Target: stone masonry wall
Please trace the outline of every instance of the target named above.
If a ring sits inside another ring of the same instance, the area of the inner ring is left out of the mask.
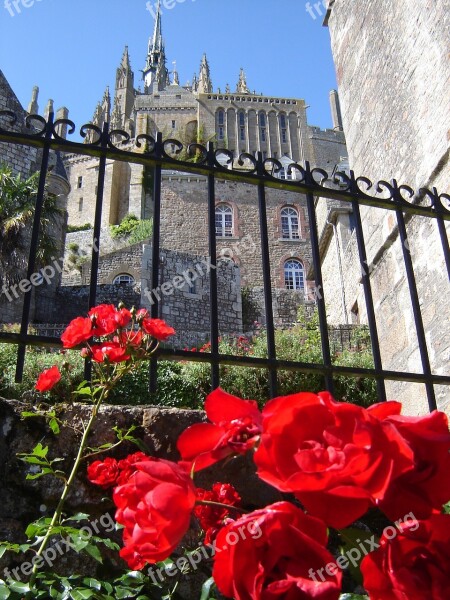
[[[435,186],[441,192],[450,192],[449,143],[450,104],[447,99],[450,80],[450,64],[448,60],[448,6],[444,3],[418,3],[413,0],[395,3],[384,0],[363,0],[355,4],[350,0],[337,0],[332,7],[329,24],[351,169],[374,180],[396,178],[416,189]],[[394,213],[373,209],[363,209],[364,228],[385,368],[421,371],[421,367],[411,307]],[[437,374],[447,373],[450,350],[450,295],[442,250],[435,222],[421,217],[412,217],[407,229],[432,367]],[[404,401],[411,415],[427,411],[423,386],[391,383],[388,388],[389,395]],[[436,388],[440,409],[449,409],[450,403],[443,389]],[[346,277],[354,280],[361,267],[355,263],[346,265]]]

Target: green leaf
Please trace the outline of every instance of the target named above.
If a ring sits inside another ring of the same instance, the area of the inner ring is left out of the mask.
[[[200,600],[209,600],[210,596],[211,590],[215,584],[214,580],[212,577],[205,581],[202,587],[202,592],[200,598]]]
[[[132,589],[119,586],[118,585],[115,589],[115,596],[118,600],[123,599],[130,598],[134,598],[136,594],[136,590],[132,590]]]
[[[36,456],[44,458],[47,456],[49,448],[46,445],[45,447],[40,443],[38,443],[33,449],[32,454]]]
[[[29,585],[26,583],[21,582],[17,581],[11,581],[9,584],[9,588],[13,591],[22,594],[27,593],[31,591]]]
[[[71,516],[64,520],[64,522],[73,521],[79,522],[80,521],[89,520],[90,515],[87,513],[83,513],[79,512],[81,513],[76,513],[75,515]]]
[[[73,600],[88,600],[93,597],[95,594],[94,590],[80,588],[82,589],[73,589],[70,593],[70,598]]]
[[[0,600],[7,600],[9,597],[11,593],[6,584],[2,581],[0,581]]]
[[[0,558],[2,558],[2,557],[8,549],[6,546],[2,545],[0,547]]]
[[[54,418],[51,418],[49,422],[49,426],[54,434],[57,435],[60,433],[60,428],[57,419],[53,417]]]
[[[83,578],[82,583],[88,587],[94,589],[98,591],[100,591],[102,586],[101,582],[93,578]]]
[[[101,563],[103,563],[103,560],[100,552],[97,546],[91,545],[93,544],[88,544],[85,549],[86,552],[96,560]]]
[[[25,411],[21,413],[21,417],[24,418],[40,416],[43,416],[38,413],[34,412]]]

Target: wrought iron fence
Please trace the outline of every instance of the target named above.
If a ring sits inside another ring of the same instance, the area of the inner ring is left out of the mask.
[[[379,400],[386,400],[385,381],[390,380],[425,384],[430,411],[436,408],[435,385],[450,385],[450,377],[432,372],[412,260],[407,241],[406,220],[414,215],[436,220],[447,270],[450,275],[450,254],[445,222],[450,220],[450,195],[423,188],[416,193],[408,185],[400,185],[396,180],[373,182],[352,172],[329,174],[321,168],[314,168],[307,162],[303,165],[291,164],[284,179],[276,177],[284,167],[277,159],[244,153],[236,158],[228,149],[215,149],[214,145],[191,144],[186,151],[194,160],[178,160],[176,155],[181,153],[183,146],[178,140],[139,134],[133,141],[125,131],[111,130],[106,122],[102,130],[91,124],[82,125],[80,136],[89,138],[89,143],[72,142],[58,135],[61,126],[68,127],[68,135],[73,135],[77,128],[71,120],[55,120],[51,113],[47,120],[37,115],[27,116],[19,126],[16,115],[10,111],[0,111],[0,142],[39,148],[42,153],[39,184],[31,237],[27,274],[28,280],[35,271],[41,217],[49,159],[52,151],[95,157],[99,160],[89,298],[87,309],[95,305],[98,277],[102,208],[107,160],[122,161],[138,164],[153,170],[153,202],[154,206],[151,286],[155,289],[160,285],[158,264],[161,245],[161,186],[163,169],[206,176],[208,196],[208,244],[212,268],[216,266],[215,187],[217,179],[254,185],[258,205],[261,254],[267,334],[267,358],[224,355],[219,350],[219,317],[217,272],[215,268],[210,269],[210,353],[190,352],[179,349],[159,348],[150,365],[150,390],[155,391],[157,376],[157,364],[160,359],[210,362],[211,366],[211,382],[213,387],[220,385],[220,365],[230,365],[268,369],[270,396],[277,396],[277,371],[284,370],[319,374],[323,376],[326,388],[332,392],[334,376],[363,377],[376,379]],[[271,266],[269,248],[266,191],[269,187],[305,195],[310,230],[313,265],[321,341],[322,364],[311,364],[277,359],[272,299]],[[363,268],[362,278],[374,368],[366,369],[339,366],[332,363],[330,336],[327,323],[315,202],[317,198],[338,200],[350,205],[353,212],[359,260]],[[370,274],[367,264],[367,254],[360,209],[361,205],[391,211],[395,216],[401,242],[423,373],[383,369]],[[0,332],[0,342],[18,344],[16,379],[20,382],[23,372],[26,349],[28,345],[61,346],[60,338],[29,334],[32,289],[25,292],[19,333]],[[151,317],[158,317],[158,300],[151,307]],[[382,190],[386,193],[384,199],[375,194]],[[419,201],[427,197],[427,207]]]

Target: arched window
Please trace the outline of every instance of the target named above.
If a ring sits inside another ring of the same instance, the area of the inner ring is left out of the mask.
[[[298,212],[295,208],[291,207],[286,207],[281,210],[281,217],[282,239],[300,239],[299,230],[299,217]]]
[[[287,143],[287,126],[286,115],[282,113],[279,118],[280,128],[281,138],[281,142],[283,143]]]
[[[295,259],[290,259],[285,262],[284,269],[285,288],[291,290],[299,290],[303,291],[305,288],[305,271],[303,265],[299,260]]]
[[[264,112],[260,112],[259,115],[259,119],[260,139],[262,143],[266,142],[267,138],[267,131],[266,126],[267,128],[267,123],[266,116]]]
[[[216,206],[215,213],[215,221],[216,235],[219,237],[233,237],[233,212],[231,207],[225,204],[220,204]]]
[[[242,110],[239,114],[239,138],[241,141],[245,141],[246,137],[245,130],[246,118],[245,114]]]
[[[114,278],[113,283],[115,285],[119,285],[123,284],[128,285],[133,285],[135,281],[133,276],[129,275],[129,274],[124,273],[119,275],[118,275]]]
[[[224,110],[220,109],[217,113],[217,134],[218,140],[224,140],[225,136],[225,114]]]

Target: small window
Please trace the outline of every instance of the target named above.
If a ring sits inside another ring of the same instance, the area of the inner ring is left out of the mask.
[[[215,221],[216,235],[219,237],[233,237],[233,212],[231,207],[225,204],[221,204],[216,207],[215,214]]]
[[[223,126],[219,126],[219,130],[218,137],[219,140],[223,140],[224,138],[224,128]]]
[[[115,285],[133,285],[135,281],[133,277],[131,275],[127,274],[124,273],[119,275],[114,278],[113,283]]]
[[[77,188],[80,189],[82,188],[83,182],[83,177],[81,176],[79,176],[77,182]]]
[[[240,139],[241,141],[245,141],[245,127],[240,127]]]
[[[283,114],[281,114],[279,119],[281,134],[281,139],[282,143],[287,143],[287,125],[286,116]]]
[[[289,290],[293,290],[302,291],[305,289],[305,271],[303,265],[299,260],[295,259],[291,259],[285,262],[284,271],[285,288]]]
[[[261,128],[261,140],[262,142],[266,142],[266,130],[265,128]]]
[[[245,126],[245,113],[241,111],[239,114],[239,120],[240,126]]]
[[[176,121],[174,120],[172,120],[172,129],[175,129],[176,127]]]
[[[299,218],[297,210],[291,207],[286,207],[281,210],[282,239],[300,239],[299,232]]]
[[[218,111],[218,122],[219,126],[223,126],[224,124],[224,112],[225,111],[222,110]]]
[[[78,211],[81,212],[83,211],[83,198],[81,198],[83,197],[79,198],[78,205]]]

